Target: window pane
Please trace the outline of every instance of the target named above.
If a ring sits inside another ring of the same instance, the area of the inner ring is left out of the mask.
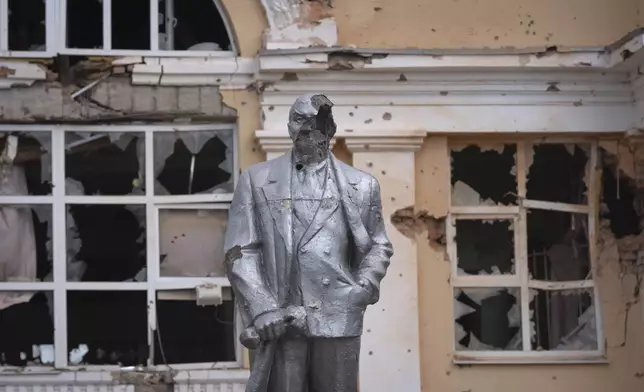
[[[44,0],[8,0],[9,16],[9,26],[8,30],[9,38],[9,50],[14,51],[44,51],[46,48],[46,13]]]
[[[466,289],[455,289],[454,298],[455,336],[457,350],[476,351],[501,350],[511,351],[522,350],[522,340],[520,302],[519,288],[468,288]]]
[[[0,366],[54,365],[53,292],[0,292],[0,324],[2,333],[0,333]]]
[[[147,293],[143,291],[67,291],[68,319],[68,339],[69,365],[103,365],[110,364],[126,366],[146,365],[149,351],[147,337]]]
[[[570,350],[574,351],[587,350],[598,350],[597,334],[593,293],[593,289],[577,289],[573,290],[553,291],[530,290],[532,300],[530,306],[532,324],[536,326],[533,332],[532,345],[533,350]]]
[[[68,209],[67,222],[67,255],[68,259],[67,270],[67,281],[106,282],[133,281],[146,281],[146,256],[145,205],[69,205]]]
[[[588,217],[584,214],[575,214],[557,211],[530,209],[527,214],[528,260],[531,279],[554,281],[565,281],[591,279],[592,275],[589,252],[588,227]]]
[[[144,133],[104,132],[65,132],[66,150],[66,170],[66,195],[144,195],[145,154]]]
[[[230,51],[230,40],[223,20],[213,0],[159,0],[159,49],[164,50],[216,51]]]
[[[50,195],[52,190],[51,155],[51,132],[0,132],[0,189],[0,195]],[[11,163],[2,163],[10,160]]]
[[[111,0],[112,5],[111,10],[112,24],[111,28],[112,36],[112,49],[150,50],[150,0]]]
[[[463,148],[452,148],[451,153],[452,166],[451,170],[452,198],[451,204],[455,206],[498,205],[516,204],[517,187],[516,172],[516,145],[511,144],[499,145],[469,145]]]
[[[19,282],[52,281],[52,208],[48,205],[0,205],[0,282]]]
[[[589,168],[590,145],[586,144],[535,144],[532,149],[528,149],[526,164],[528,168],[527,179],[527,199],[556,202],[575,204],[587,204],[587,175]]]
[[[512,220],[470,220],[456,219],[456,225],[457,263],[459,275],[492,275],[515,274],[514,224]]]
[[[196,194],[229,193],[233,192],[233,134],[229,129],[222,131],[195,131],[155,132],[154,137],[155,195],[181,195]]]
[[[97,49],[103,48],[103,9],[102,0],[67,0],[67,47],[72,48]]]
[[[159,219],[160,254],[161,258],[160,271],[161,276],[177,277],[181,276],[198,277],[221,277],[225,276],[223,244],[228,214],[228,210],[220,210],[204,209],[198,210],[177,209],[173,210],[159,210]]]
[[[158,327],[155,333],[155,349],[154,364],[166,364],[220,362],[232,362],[236,361],[235,344],[236,338],[235,325],[234,299],[225,300],[221,306],[198,306],[194,299],[184,300],[163,300],[160,292],[157,301],[157,311]]]

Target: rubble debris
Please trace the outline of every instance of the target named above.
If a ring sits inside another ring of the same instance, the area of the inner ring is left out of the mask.
[[[427,231],[427,238],[431,245],[443,246],[446,244],[445,229],[445,217],[435,217],[430,215],[425,211],[414,212],[414,207],[410,206],[398,210],[394,212],[391,217],[391,222],[396,228],[400,232],[409,238],[416,239],[416,234],[420,234]]]
[[[455,318],[457,345],[457,350],[522,350],[520,319],[510,318],[509,314],[515,314],[519,296],[518,289],[488,288],[473,289],[467,288],[455,290],[455,303],[462,303],[457,307],[466,306],[474,310],[456,314]]]
[[[514,252],[514,237],[513,222],[509,220],[497,220],[491,221],[458,219],[455,224],[456,228],[455,241],[457,245],[457,266],[459,270],[459,274],[468,275],[495,274],[514,274],[515,267]]]
[[[461,149],[452,149],[451,154],[452,167],[451,171],[452,199],[458,202],[472,202],[476,201],[475,193],[479,195],[478,200],[488,204],[505,205],[516,204],[517,184],[515,169],[516,145],[512,144],[506,144],[501,152],[494,148],[490,149],[476,145],[470,145]],[[455,189],[456,183],[460,183]],[[459,193],[465,191],[465,195]]]

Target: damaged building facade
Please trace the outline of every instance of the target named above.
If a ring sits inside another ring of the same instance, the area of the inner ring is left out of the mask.
[[[396,251],[378,303],[366,312],[361,358],[360,391],[456,392],[567,391],[641,391],[644,386],[644,305],[640,298],[644,260],[644,76],[644,37],[639,0],[568,0],[549,5],[527,0],[508,2],[358,0],[354,1],[244,0],[0,0],[0,391],[14,392],[39,388],[81,391],[244,391],[250,359],[237,340],[240,327],[223,267],[222,241],[234,185],[241,169],[286,152],[290,146],[286,125],[290,105],[301,93],[322,92],[333,101],[338,131],[332,147],[337,157],[375,176],[380,182],[387,230]]]

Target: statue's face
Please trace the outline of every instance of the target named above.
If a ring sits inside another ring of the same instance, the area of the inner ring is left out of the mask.
[[[295,150],[302,156],[317,156],[329,149],[329,142],[335,133],[336,127],[331,110],[333,103],[323,95],[317,94],[308,94],[297,99],[290,110],[288,127],[290,136],[294,143]]]

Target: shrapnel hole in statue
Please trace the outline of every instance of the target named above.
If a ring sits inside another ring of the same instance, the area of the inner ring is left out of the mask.
[[[385,231],[379,185],[375,177],[338,161],[329,150],[329,142],[337,130],[332,113],[333,103],[322,94],[308,94],[298,98],[290,109],[288,127],[293,144],[292,150],[275,159],[253,166],[241,174],[229,212],[229,219],[224,246],[227,274],[238,302],[245,329],[239,338],[252,352],[251,374],[246,392],[357,392],[360,339],[365,308],[378,301],[380,285],[388,267],[393,250]]]

